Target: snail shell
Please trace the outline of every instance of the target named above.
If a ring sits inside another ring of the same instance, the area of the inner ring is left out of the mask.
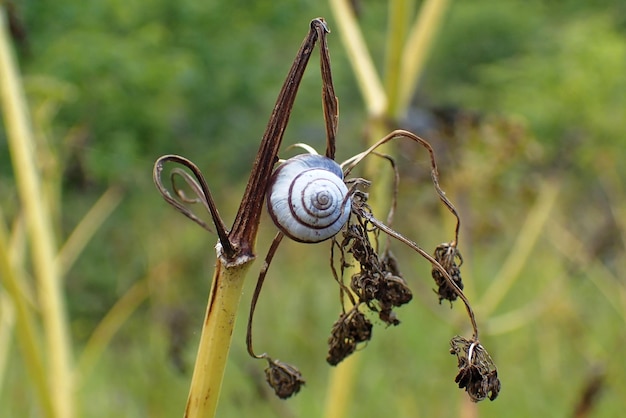
[[[338,233],[346,223],[350,215],[351,204],[348,190],[343,180],[343,173],[340,166],[333,160],[324,156],[311,154],[302,154],[289,159],[280,165],[273,173],[267,195],[267,201],[269,213],[277,227],[286,235],[299,242],[314,243],[328,239]]]

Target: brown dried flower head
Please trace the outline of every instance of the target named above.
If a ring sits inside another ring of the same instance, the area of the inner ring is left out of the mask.
[[[472,401],[477,402],[483,400],[488,397],[492,401],[497,398],[501,388],[501,384],[498,378],[497,369],[493,361],[488,353],[478,341],[468,340],[460,336],[456,336],[450,341],[451,346],[450,353],[457,356],[459,372],[455,379],[458,384],[459,388],[465,388]]]
[[[354,306],[349,312],[341,314],[339,318],[333,325],[329,339],[329,352],[327,358],[327,362],[331,365],[336,365],[355,351],[358,343],[369,341],[372,334],[372,325],[363,312],[358,311],[358,306]]]
[[[272,360],[268,358],[268,367],[265,369],[266,379],[269,385],[274,389],[275,393],[279,398],[284,399],[288,398],[294,394],[298,393],[301,387],[305,382],[299,370],[292,366],[277,360]]]
[[[344,238],[341,244],[342,251],[351,253],[360,266],[360,271],[352,276],[350,283],[350,287],[362,303],[366,304],[372,311],[378,312],[381,320],[390,325],[397,325],[400,323],[392,309],[407,303],[412,299],[412,293],[399,271],[397,262],[389,251],[385,251],[381,258],[370,242],[369,233],[376,233],[378,228],[370,225],[362,216],[362,212],[367,206],[364,200],[355,200],[353,211],[358,223],[350,224],[344,232]]]
[[[434,258],[448,273],[457,287],[462,291],[464,287],[459,268],[462,264],[463,260],[461,255],[457,248],[449,243],[443,243],[438,246],[434,253]],[[440,304],[443,299],[452,302],[456,300],[458,296],[457,292],[438,269],[432,268],[432,276],[438,286],[437,292]],[[457,264],[456,259],[460,262]]]

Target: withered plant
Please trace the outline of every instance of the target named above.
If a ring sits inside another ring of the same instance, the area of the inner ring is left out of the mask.
[[[311,243],[330,240],[330,273],[339,285],[341,308],[338,320],[332,325],[327,360],[332,366],[339,363],[372,337],[372,311],[387,325],[398,325],[400,321],[393,309],[412,300],[412,294],[390,249],[391,237],[407,246],[430,262],[439,300],[447,299],[451,303],[458,298],[464,303],[473,331],[470,339],[458,336],[452,338],[452,353],[458,357],[459,374],[455,381],[476,401],[497,396],[500,386],[495,365],[478,339],[478,328],[470,303],[464,294],[460,271],[462,259],[457,247],[460,224],[460,216],[441,188],[434,151],[429,143],[413,133],[402,130],[393,131],[362,152],[340,163],[335,163],[335,146],[338,118],[338,105],[334,90],[326,37],[329,31],[323,18],[313,20],[284,83],[266,129],[242,200],[233,225],[228,230],[220,216],[205,179],[198,167],[186,158],[168,154],[157,160],[154,167],[154,181],[165,200],[186,216],[209,231],[215,230],[218,237],[216,266],[187,405],[186,416],[214,416],[237,308],[245,275],[255,256],[254,247],[264,202],[279,229],[266,255],[251,302],[246,341],[249,355],[267,361],[266,379],[279,398],[287,398],[298,392],[305,382],[299,370],[266,354],[256,354],[252,342],[252,327],[254,311],[271,262],[285,235],[298,241]],[[391,227],[398,191],[398,172],[392,157],[376,152],[380,146],[395,139],[406,139],[421,145],[429,154],[431,180],[441,202],[457,220],[452,239],[437,247],[432,255]],[[279,159],[278,153],[303,73],[315,46],[319,41],[323,112],[326,128],[326,149],[323,157],[308,145],[297,144],[309,152],[284,161]],[[391,209],[385,221],[378,220],[368,204],[368,189],[372,180],[350,176],[355,167],[368,156],[385,159],[391,164],[395,177]],[[201,203],[210,214],[214,225],[213,229],[190,209],[192,203]],[[179,164],[188,169],[173,168],[169,176],[171,188],[165,186],[161,175],[167,162]],[[175,182],[181,179],[193,194],[192,198]],[[357,267],[357,273],[345,278],[349,265]],[[348,307],[343,303],[347,299],[351,302]]]

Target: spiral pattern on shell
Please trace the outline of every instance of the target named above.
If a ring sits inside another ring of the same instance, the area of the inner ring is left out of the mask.
[[[277,227],[286,235],[299,242],[314,243],[328,239],[338,233],[348,220],[350,213],[350,200],[347,187],[343,181],[343,173],[340,166],[333,160],[323,156],[311,154],[302,154],[287,160],[274,171],[268,191],[267,200],[269,213]]]

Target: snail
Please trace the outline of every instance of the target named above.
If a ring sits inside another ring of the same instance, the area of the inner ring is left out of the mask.
[[[350,215],[351,205],[348,189],[343,180],[343,173],[340,165],[330,158],[315,154],[301,154],[287,160],[277,167],[273,173],[267,193],[267,202],[269,214],[278,228],[286,235],[296,241],[307,243],[317,243],[330,238],[339,232],[346,223]]]

